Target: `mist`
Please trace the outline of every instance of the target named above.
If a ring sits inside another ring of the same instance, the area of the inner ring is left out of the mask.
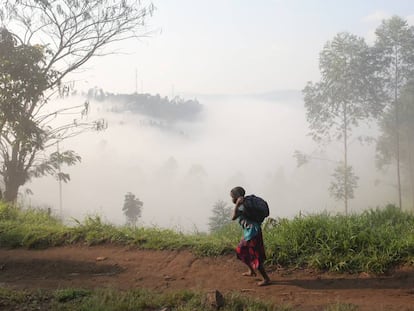
[[[271,100],[265,97],[225,96],[199,98],[204,110],[196,121],[169,123],[162,127],[153,127],[149,117],[131,113],[112,113],[112,103],[91,101],[89,119],[105,118],[109,127],[103,132],[89,132],[62,142],[60,146],[61,150],[74,149],[83,159],[77,166],[61,169],[71,175],[71,182],[62,185],[62,212],[59,205],[59,184],[53,177],[36,179],[21,189],[30,188],[33,194],[21,197],[28,204],[34,206],[50,206],[55,214],[60,215],[68,222],[73,218],[81,220],[88,215],[97,215],[114,224],[121,225],[126,222],[122,210],[125,194],[132,191],[144,204],[139,225],[178,229],[184,231],[208,231],[208,219],[215,202],[222,200],[231,204],[229,192],[232,187],[242,185],[247,191],[263,197],[270,204],[270,217],[292,217],[296,215],[324,212],[343,213],[343,203],[335,201],[329,196],[328,189],[330,178],[335,164],[329,161],[316,160],[298,168],[293,154],[295,150],[318,154],[318,157],[336,160],[342,159],[340,145],[331,144],[321,153],[310,137],[303,104],[299,98]],[[350,162],[359,177],[359,186],[355,193],[355,199],[350,201],[350,211],[354,212],[386,204],[394,198],[396,190],[387,184],[389,173],[376,171],[374,160],[375,151],[373,146],[361,146],[356,143],[350,146]],[[56,105],[77,105],[85,99],[73,98],[57,101]],[[359,130],[367,134],[374,131],[367,126]]]

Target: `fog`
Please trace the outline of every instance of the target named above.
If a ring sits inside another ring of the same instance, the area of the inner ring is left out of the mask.
[[[230,204],[229,192],[232,187],[241,185],[250,193],[260,195],[269,202],[271,217],[283,217],[322,212],[343,213],[344,205],[330,198],[328,190],[334,168],[343,156],[341,143],[332,143],[322,150],[310,139],[303,101],[299,91],[294,91],[295,96],[283,96],[290,93],[256,95],[273,90],[301,90],[310,81],[319,81],[320,75],[318,55],[326,42],[343,30],[365,38],[370,45],[375,41],[375,31],[383,19],[396,14],[405,17],[410,25],[414,24],[414,9],[411,1],[291,1],[275,0],[255,3],[236,1],[181,1],[179,6],[173,1],[155,0],[157,10],[147,26],[154,31],[151,36],[134,41],[127,40],[114,45],[108,51],[122,52],[94,58],[73,77],[77,88],[89,89],[97,86],[111,92],[126,94],[136,92],[174,96],[178,94],[186,99],[197,97],[203,107],[203,113],[196,121],[170,123],[161,128],[151,124],[148,117],[131,113],[112,113],[110,103],[91,102],[89,119],[106,118],[109,128],[102,132],[89,132],[61,143],[61,150],[72,149],[82,156],[82,163],[62,170],[70,174],[71,181],[62,187],[62,211],[59,204],[59,184],[53,177],[37,179],[20,189],[30,188],[34,194],[20,197],[29,205],[50,207],[69,222],[72,217],[81,220],[88,215],[100,215],[104,220],[117,224],[125,224],[122,210],[125,193],[132,192],[144,203],[140,225],[205,231],[214,203],[222,199]],[[363,146],[355,141],[349,145],[349,163],[359,178],[354,200],[349,201],[349,212],[355,212],[397,201],[394,170],[382,172],[375,167],[375,145]],[[316,158],[298,168],[293,154],[297,149]],[[375,127],[363,124],[351,140],[360,134],[376,136]],[[54,104],[69,105],[82,103],[85,98],[71,98]],[[236,94],[216,97],[211,94]]]
[[[101,132],[89,132],[62,142],[60,146],[61,150],[74,149],[82,158],[82,162],[76,166],[62,169],[70,174],[71,181],[62,187],[62,212],[59,206],[59,184],[52,176],[38,179],[20,189],[30,188],[34,194],[21,197],[26,203],[35,206],[50,206],[57,215],[61,213],[68,223],[73,218],[81,220],[88,215],[99,215],[106,221],[120,225],[125,223],[125,216],[121,213],[126,192],[132,192],[144,203],[140,225],[170,228],[187,231],[208,231],[207,225],[214,203],[222,199],[230,204],[229,192],[232,187],[242,185],[246,191],[261,196],[269,202],[271,217],[293,217],[299,213],[306,214],[327,211],[331,213],[343,213],[343,203],[332,200],[328,193],[330,177],[336,164],[330,161],[314,160],[298,168],[293,154],[295,150],[316,154],[320,157],[336,161],[342,158],[341,145],[331,144],[323,153],[317,152],[317,146],[307,135],[309,131],[301,98],[272,100],[264,97],[199,97],[203,112],[196,121],[171,123],[162,128],[148,126],[148,117],[130,113],[111,113],[111,103],[92,102],[88,119],[105,118],[108,122],[108,128]],[[354,212],[392,202],[397,192],[385,181],[390,174],[378,172],[375,167],[374,146],[362,146],[355,143],[350,146],[350,162],[359,178],[359,186],[355,193],[355,199],[350,201],[350,211]],[[83,102],[82,97],[56,101],[57,105],[71,105]],[[369,134],[368,126],[359,131]]]

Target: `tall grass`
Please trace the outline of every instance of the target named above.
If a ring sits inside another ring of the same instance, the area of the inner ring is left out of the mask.
[[[0,247],[14,248],[18,247],[33,248],[42,248],[79,243],[86,244],[90,246],[102,244],[132,245],[142,249],[173,250],[188,249],[199,255],[208,256],[217,256],[231,252],[237,242],[237,235],[215,233],[211,235],[200,233],[188,234],[168,229],[121,226],[117,226],[103,222],[99,216],[88,216],[81,222],[75,219],[73,226],[67,226],[44,210],[38,209],[27,209],[23,210],[0,203]]]
[[[358,215],[345,216],[324,214],[297,217],[291,220],[279,218],[276,223],[264,225],[263,232],[269,264],[278,264],[283,266],[308,267],[324,270],[343,272],[371,272],[382,273],[401,263],[414,263],[414,216],[390,205],[385,208],[366,211]],[[108,243],[135,246],[142,249],[171,250],[189,249],[197,255],[208,256],[215,256],[232,253],[240,238],[242,232],[235,222],[214,233],[209,234],[201,233],[186,234],[170,229],[118,226],[103,222],[99,216],[89,217],[82,221],[75,221],[73,226],[66,226],[45,211],[36,209],[18,209],[0,203],[0,247],[15,247],[40,248],[78,243],[93,245]]]
[[[306,266],[324,270],[344,272],[358,272],[367,271],[379,273],[385,272],[392,267],[402,263],[409,262],[414,256],[414,216],[390,205],[385,208],[366,211],[359,215],[343,216],[331,216],[327,214],[322,214],[303,217],[297,217],[292,220],[281,220],[272,228],[265,233],[265,241],[272,264]]]

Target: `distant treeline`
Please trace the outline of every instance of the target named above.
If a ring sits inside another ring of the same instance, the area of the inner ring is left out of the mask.
[[[104,92],[102,89],[90,89],[87,94],[88,98],[103,102],[109,102],[115,104],[111,110],[114,112],[127,112],[137,113],[169,121],[178,121],[182,120],[189,121],[193,121],[198,117],[204,107],[199,103],[197,99],[191,100],[185,100],[177,96],[170,100],[168,97],[161,97],[159,94],[155,95],[133,93],[135,94],[116,94]]]

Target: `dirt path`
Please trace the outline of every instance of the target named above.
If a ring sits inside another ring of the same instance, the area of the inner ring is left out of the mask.
[[[10,250],[0,249],[0,286],[24,289],[48,288],[52,289],[70,287],[82,288],[113,287],[121,289],[140,288],[147,288],[163,291],[179,289],[186,289],[206,291],[216,289],[224,293],[234,291],[284,304],[295,306],[302,310],[316,310],[331,303],[349,303],[360,306],[358,310],[394,310],[403,311],[414,310],[414,269],[402,269],[388,276],[351,275],[337,275],[317,273],[310,271],[296,271],[276,270],[269,273],[273,282],[270,286],[260,288],[255,285],[258,279],[240,276],[246,269],[234,256],[226,256],[218,258],[198,258],[186,251],[144,251],[122,247],[106,246],[86,247],[74,246],[45,249],[37,251],[20,249]]]

